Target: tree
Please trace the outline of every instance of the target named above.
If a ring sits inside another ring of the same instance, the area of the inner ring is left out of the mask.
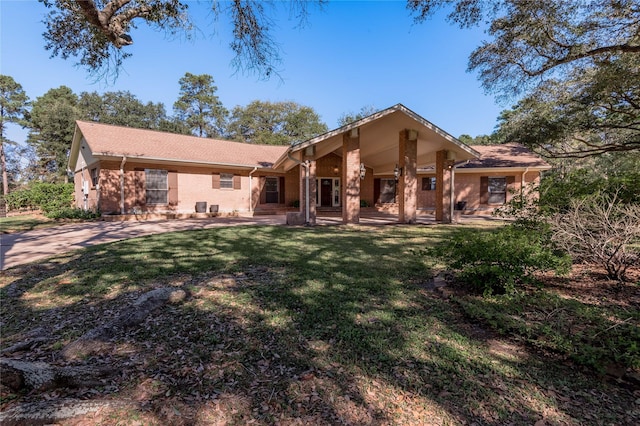
[[[255,100],[245,107],[237,106],[233,109],[228,128],[228,136],[235,140],[248,143],[276,145],[287,145],[299,141],[304,141],[327,131],[327,126],[320,121],[320,117],[312,108],[300,105],[294,102],[267,102]]]
[[[27,108],[29,100],[21,85],[15,81],[12,77],[5,75],[0,75],[0,163],[2,170],[3,195],[9,194],[9,177],[5,149],[5,144],[10,145],[16,144],[5,137],[6,124],[11,123],[24,124],[24,120],[27,113]]]
[[[640,4],[634,0],[551,0],[542,2],[505,0],[486,2],[482,0],[457,0],[448,18],[462,27],[470,27],[486,20],[490,22],[488,33],[493,39],[482,44],[470,55],[469,70],[480,71],[480,80],[487,91],[497,93],[507,98],[524,96],[502,120],[503,132],[510,140],[521,142],[535,150],[556,157],[582,157],[612,151],[640,150]],[[439,8],[452,3],[447,0],[410,0],[407,7],[416,14],[416,20],[422,22]]]
[[[174,104],[174,112],[177,118],[186,122],[188,128],[192,130],[195,134],[201,137],[220,137],[224,132],[228,112],[224,107],[222,103],[216,95],[217,88],[214,84],[213,76],[207,74],[195,75],[187,72],[179,81],[180,87],[180,97]]]
[[[39,160],[40,175],[47,180],[58,182],[68,180],[67,172],[68,154],[70,149],[75,128],[75,120],[81,116],[78,106],[78,98],[71,89],[65,86],[60,86],[59,88],[50,90],[33,102],[30,121],[28,126],[30,130],[27,142],[34,147]]]
[[[361,119],[371,115],[379,111],[372,105],[365,105],[357,112],[350,111],[352,112],[343,113],[338,119],[338,126],[343,126],[350,123]]]
[[[499,144],[503,142],[495,132],[491,135],[479,135],[475,137],[471,137],[471,136],[467,134],[463,134],[458,137],[459,140],[468,145],[486,145]]]
[[[112,72],[116,73],[130,53],[124,53],[121,49],[134,43],[130,34],[141,22],[173,35],[184,32],[189,38],[193,27],[188,11],[189,5],[187,0],[40,0],[50,11],[45,22],[47,29],[44,34],[47,49],[52,51],[53,56],[59,55],[63,58],[79,57],[79,65],[86,67],[92,72],[99,72],[106,75]],[[230,46],[235,54],[234,65],[238,69],[256,72],[260,75],[268,77],[274,73],[280,60],[279,49],[271,37],[269,29],[275,25],[272,9],[279,3],[263,2],[252,0],[236,0],[229,2],[211,0],[211,9],[215,19],[223,15],[232,22],[232,39]],[[307,19],[310,2],[302,0],[291,0],[291,15],[296,16],[301,25]],[[319,5],[325,0],[316,0]]]
[[[82,112],[82,118],[94,121],[98,121],[105,124],[111,124],[136,128],[155,129],[160,129],[161,125],[164,121],[169,120],[166,115],[164,104],[149,102],[146,105],[136,98],[136,96],[127,91],[120,91],[116,92],[105,92],[102,96],[95,92],[90,93],[86,92],[81,93],[78,102],[78,107]]]

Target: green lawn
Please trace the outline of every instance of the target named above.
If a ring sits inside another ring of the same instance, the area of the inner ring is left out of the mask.
[[[4,407],[52,398],[111,399],[135,401],[138,406],[93,417],[91,423],[116,424],[341,424],[541,424],[638,424],[640,406],[632,389],[608,381],[593,368],[581,364],[559,345],[536,345],[535,336],[523,336],[516,321],[534,308],[524,300],[488,299],[457,293],[450,296],[430,289],[429,282],[438,264],[414,253],[445,239],[460,227],[444,226],[325,227],[308,228],[263,226],[222,228],[150,236],[89,248],[10,270],[1,275],[2,349],[24,339],[29,332],[40,327],[51,340],[21,357],[25,360],[45,360],[63,365],[60,349],[90,329],[115,317],[123,306],[129,306],[142,291],[165,286],[182,286],[190,295],[182,304],[163,306],[136,328],[122,331],[104,350],[79,362],[84,365],[109,365],[118,373],[93,388],[13,394],[3,390]],[[542,308],[550,322],[574,310],[584,313],[589,303],[577,301],[564,305],[560,299],[549,299]],[[531,289],[532,300],[556,297],[558,292]],[[637,307],[630,306],[628,324],[637,328]],[[604,321],[589,333],[613,333]],[[614,307],[596,315],[625,316]],[[499,315],[506,315],[514,321],[501,329],[506,320]]]
[[[22,232],[46,227],[57,226],[57,222],[51,219],[48,219],[42,216],[29,214],[30,215],[20,215],[0,218],[0,233],[7,233]]]

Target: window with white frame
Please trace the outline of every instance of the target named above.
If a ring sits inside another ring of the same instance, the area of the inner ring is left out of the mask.
[[[92,168],[90,171],[90,175],[93,188],[94,186],[95,188],[98,184],[98,179],[99,175],[98,172],[98,168]]]
[[[220,188],[223,189],[233,189],[234,187],[233,183],[234,175],[230,173],[220,173]]]
[[[489,204],[504,204],[506,201],[506,177],[488,177],[488,189],[489,195],[488,200]]]
[[[146,200],[146,205],[153,205],[168,204],[168,170],[150,169],[145,169],[145,178]]]

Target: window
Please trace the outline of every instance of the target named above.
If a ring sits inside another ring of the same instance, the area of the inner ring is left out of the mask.
[[[435,190],[436,188],[436,177],[423,177],[422,180],[422,190],[425,191]]]
[[[167,170],[149,169],[145,169],[146,204],[150,205],[167,204],[168,202],[168,174]]]
[[[502,177],[498,178],[494,177],[488,177],[488,190],[489,194],[488,201],[489,204],[504,204],[506,201],[506,178]]]
[[[233,183],[233,179],[234,175],[229,173],[220,173],[220,188],[223,189],[232,189],[234,188]]]
[[[396,202],[396,183],[395,179],[380,179],[380,203],[392,203]]]
[[[97,187],[98,183],[98,170],[97,168],[93,168],[90,170],[90,174],[92,185],[93,187]]]

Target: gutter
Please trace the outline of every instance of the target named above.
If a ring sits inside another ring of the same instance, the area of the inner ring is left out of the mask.
[[[122,160],[120,167],[120,194],[121,198],[120,203],[120,207],[121,215],[125,215],[125,202],[124,181],[124,166],[128,157],[124,156],[123,155]]]
[[[305,224],[309,226],[310,216],[310,211],[309,213],[310,205],[309,182],[309,168],[310,164],[309,159],[303,162],[291,156],[290,152],[287,150],[287,157],[297,165],[301,165],[301,166],[305,167]]]
[[[252,208],[253,202],[252,198],[253,192],[253,186],[252,181],[253,177],[252,175],[259,169],[256,165],[253,170],[249,172],[249,213],[253,212],[253,206]]]

